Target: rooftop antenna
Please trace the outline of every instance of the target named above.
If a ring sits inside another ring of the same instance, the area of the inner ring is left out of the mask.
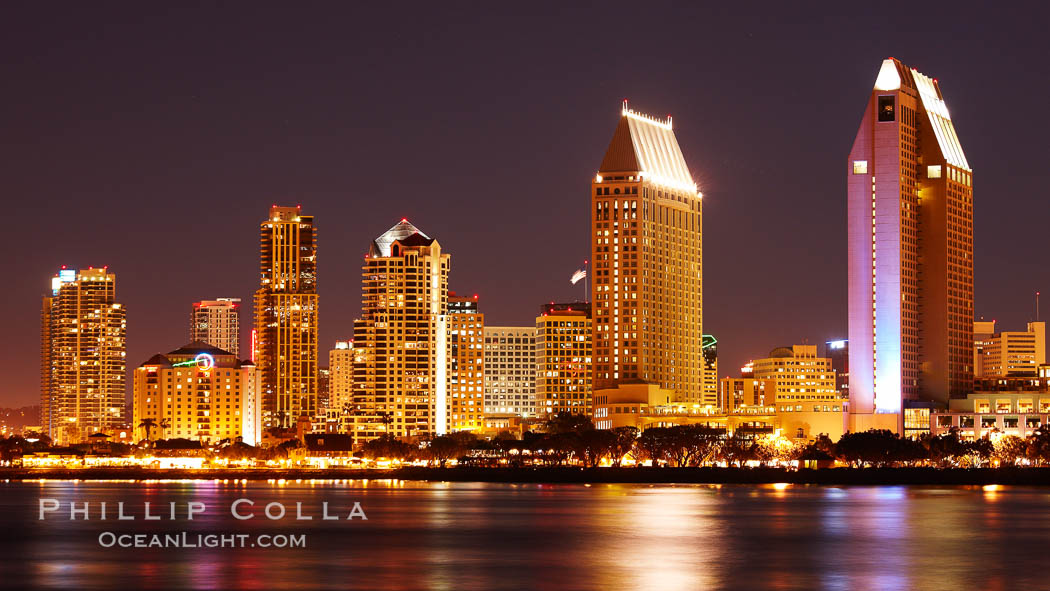
[[[1036,322],[1039,322],[1040,320],[1039,299],[1040,293],[1038,290],[1035,295],[1036,313]]]

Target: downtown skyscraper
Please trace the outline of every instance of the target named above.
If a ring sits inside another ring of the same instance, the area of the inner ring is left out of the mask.
[[[849,371],[851,427],[857,430],[873,426],[888,426],[895,421],[899,430],[910,401],[944,404],[951,397],[966,394],[973,386],[973,205],[972,172],[958,139],[938,82],[892,58],[883,61],[847,162],[848,209]]]
[[[311,216],[302,215],[299,207],[275,207],[270,208],[269,218],[260,224],[260,286],[255,295],[255,359],[262,376],[264,423],[269,426],[291,426],[302,416],[313,419],[317,413],[318,377],[317,233]]]
[[[403,219],[371,242],[362,267],[362,317],[354,321],[354,385],[349,420],[351,433],[357,443],[388,434],[401,437],[425,437],[449,432],[449,352],[447,320],[449,302],[448,283],[450,255],[442,251],[440,244]],[[480,392],[476,403],[480,411],[482,399]]]
[[[58,446],[84,442],[91,434],[109,432],[123,425],[125,418],[126,310],[115,298],[115,275],[105,268],[83,270],[63,269],[51,279],[51,293],[43,298],[41,321],[41,422],[44,430]]]
[[[663,121],[630,110],[625,102],[616,131],[591,186],[591,212],[593,312],[593,385],[595,389],[613,388],[622,383],[646,382],[674,392],[675,401],[698,404],[703,401],[704,365],[702,319],[702,197],[689,171],[675,135],[670,117]]]

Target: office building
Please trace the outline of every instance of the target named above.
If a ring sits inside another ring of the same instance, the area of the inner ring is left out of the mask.
[[[713,335],[703,335],[703,356],[704,360],[703,389],[701,399],[699,403],[703,406],[716,407],[719,405],[719,384],[718,373],[717,340]]]
[[[753,362],[753,376],[755,380],[772,380],[775,384],[775,403],[793,403],[799,401],[838,401],[839,395],[836,386],[836,377],[829,358],[817,356],[817,345],[795,345],[791,347],[779,347],[771,351],[767,358],[758,359]]]
[[[1029,322],[1025,331],[1001,332],[994,332],[995,321],[989,322],[975,322],[974,354],[977,361],[975,365],[978,369],[974,377],[980,378],[1038,377],[1039,367],[1046,363],[1046,339],[1044,322]]]
[[[831,368],[836,372],[836,387],[839,392],[840,397],[848,400],[849,396],[849,345],[846,339],[826,341],[826,356],[831,362]]]
[[[971,388],[973,373],[973,178],[937,81],[889,57],[882,64],[846,164],[848,195],[848,253],[850,413],[854,431],[879,426],[902,432],[905,401],[945,404],[951,396],[963,396]]]
[[[115,299],[115,275],[105,268],[80,270],[62,268],[51,280],[51,293],[43,298],[41,321],[41,424],[45,432],[58,446],[84,442],[94,433],[110,433],[125,422],[126,308]]]
[[[517,416],[526,418],[535,416],[540,412],[536,394],[536,327],[495,327],[485,326],[484,333],[485,377],[484,412],[487,417],[502,417]]]
[[[190,342],[198,341],[207,343],[239,357],[240,329],[240,298],[219,298],[215,300],[204,300],[194,303],[191,313],[191,319]]]
[[[536,350],[537,368],[536,387],[539,412],[546,416],[563,412],[591,415],[593,407],[592,376],[591,304],[584,302],[553,303],[542,306],[536,321]]]
[[[133,428],[136,440],[183,438],[207,444],[240,440],[249,445],[258,445],[262,439],[260,372],[250,361],[240,361],[233,354],[198,340],[166,354],[157,354],[135,369],[133,380]]]
[[[262,387],[264,403],[264,421],[270,426],[291,427],[302,417],[314,417],[318,410],[318,305],[317,282],[317,235],[312,216],[302,215],[299,207],[274,207],[260,227],[261,276],[260,286],[255,295],[255,325],[253,358],[262,374]]]
[[[625,102],[617,128],[591,186],[591,210],[594,370],[595,389],[614,388],[619,384],[641,381],[673,391],[680,402],[701,403],[703,398],[704,360],[702,349],[702,292],[701,195],[691,175],[673,131],[671,118],[662,121],[630,110]]]

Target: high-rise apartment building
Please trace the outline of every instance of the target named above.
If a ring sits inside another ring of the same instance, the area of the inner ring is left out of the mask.
[[[362,316],[354,322],[354,378],[350,428],[356,442],[367,441],[386,434],[402,437],[424,437],[447,433],[451,428],[446,410],[449,406],[448,290],[449,254],[442,252],[440,244],[403,219],[372,242],[362,267]]]
[[[183,438],[206,443],[216,443],[225,439],[233,441],[240,439],[248,445],[258,445],[262,439],[260,375],[255,365],[248,361],[241,361],[227,351],[198,340],[166,354],[157,354],[135,369],[133,388],[133,428],[137,438]]]
[[[484,315],[478,310],[478,296],[459,296],[449,291],[448,298],[447,331],[448,357],[448,380],[447,405],[448,431],[480,431],[484,426],[484,401],[485,369],[483,341],[484,337]]]
[[[55,443],[61,445],[83,442],[93,433],[110,432],[125,422],[126,308],[115,299],[115,275],[105,268],[81,270],[63,269],[51,279],[51,293],[43,298],[41,321],[41,368],[42,372],[41,423],[44,430]]]
[[[979,375],[983,378],[1038,377],[1038,368],[1046,363],[1045,322],[1029,322],[1025,331],[1004,331],[994,334],[994,321],[991,321],[993,334],[981,340],[978,362],[980,368]],[[975,331],[983,323],[975,322]],[[975,350],[978,342],[975,338]]]
[[[190,342],[198,341],[207,343],[222,350],[229,352],[235,357],[239,357],[240,329],[240,298],[219,298],[215,300],[204,300],[194,303],[191,313],[191,319]]]
[[[595,389],[614,388],[620,383],[645,382],[673,391],[679,402],[702,403],[705,364],[702,349],[702,261],[701,196],[687,166],[672,127],[671,119],[659,120],[628,109],[625,102],[618,125],[591,188],[592,202],[591,210],[594,370]]]
[[[877,426],[902,428],[904,401],[946,403],[950,397],[965,395],[973,385],[973,207],[972,172],[964,154],[937,81],[889,57],[882,64],[847,162],[850,410],[854,430]]]
[[[488,417],[509,416],[532,417],[539,413],[536,395],[536,327],[495,327],[485,326],[484,331],[485,385],[484,398],[484,412]]]
[[[337,341],[334,348],[329,353],[329,408],[342,413],[351,405],[353,397],[354,353],[353,341]]]
[[[536,320],[536,358],[537,368],[536,387],[539,412],[548,415],[564,412],[591,416],[593,409],[592,373],[593,357],[591,315],[591,305],[585,302],[553,303],[542,306],[540,315]]]
[[[262,374],[264,421],[268,425],[293,426],[301,416],[312,418],[317,414],[318,344],[317,235],[312,216],[302,215],[299,207],[284,207],[272,206],[267,220],[260,225],[261,283],[255,295],[255,345],[254,358]]]

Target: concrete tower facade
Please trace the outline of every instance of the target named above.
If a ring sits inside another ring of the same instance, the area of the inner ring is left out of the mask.
[[[965,157],[937,81],[889,57],[882,64],[846,164],[848,193],[849,387],[852,428],[860,429],[868,425],[893,426],[900,430],[907,401],[945,404],[950,397],[965,395],[973,385],[973,211],[972,172]]]

